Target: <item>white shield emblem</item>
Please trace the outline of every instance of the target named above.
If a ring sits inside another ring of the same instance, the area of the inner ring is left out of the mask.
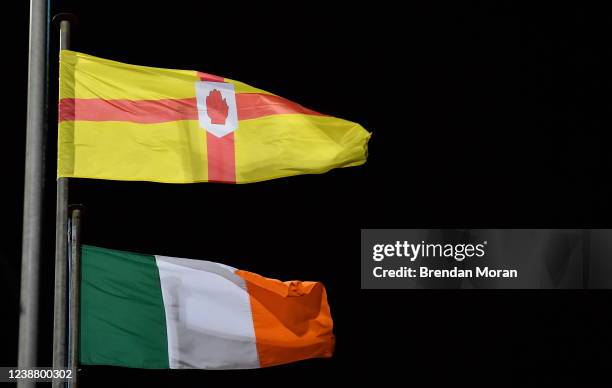
[[[222,137],[236,130],[238,126],[238,123],[234,85],[230,83],[202,81],[196,81],[196,94],[199,123],[200,127],[218,137]]]

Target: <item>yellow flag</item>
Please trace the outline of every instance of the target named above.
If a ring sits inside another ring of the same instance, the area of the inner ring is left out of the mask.
[[[334,168],[365,164],[370,133],[358,124],[316,112],[283,98],[240,82],[196,71],[163,69],[125,64],[63,49],[61,53],[58,147],[58,177],[74,177],[99,179],[177,183],[207,182],[248,183],[302,174],[322,173]]]

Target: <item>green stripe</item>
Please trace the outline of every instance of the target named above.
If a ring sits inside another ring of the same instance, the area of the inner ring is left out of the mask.
[[[154,256],[124,252],[84,245],[82,249],[82,257],[80,359],[82,364],[99,365],[112,365],[137,368],[169,368],[165,315],[159,275]]]

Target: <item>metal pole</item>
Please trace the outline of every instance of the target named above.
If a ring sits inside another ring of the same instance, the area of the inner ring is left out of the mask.
[[[67,311],[66,307],[67,289],[68,231],[68,182],[67,178],[58,178],[57,183],[56,224],[55,276],[54,301],[53,353],[53,360],[52,364],[54,369],[63,369],[67,367],[66,346],[66,329]],[[70,22],[66,20],[60,21],[60,50],[69,48],[70,40]],[[60,388],[63,384],[60,380],[55,380],[51,383],[53,388]]]
[[[70,332],[70,349],[69,366],[74,372],[73,377],[69,384],[71,388],[78,388],[79,339],[80,326],[80,292],[81,270],[81,210],[77,208],[72,210],[71,215],[71,252],[70,256],[71,260],[70,269],[70,320],[69,324]]]
[[[39,268],[41,248],[41,242],[44,166],[43,159],[44,146],[46,65],[47,4],[47,0],[30,0],[30,24],[27,119],[24,189],[24,202],[22,248],[22,260],[18,357],[18,367],[22,369],[36,366],[37,361],[39,278]],[[19,381],[17,386],[23,388],[36,386],[33,382]]]
[[[583,265],[582,272],[583,270],[582,285],[583,289],[589,289],[589,283],[591,268],[591,230],[586,228],[582,230],[583,240],[582,244],[583,256]]]

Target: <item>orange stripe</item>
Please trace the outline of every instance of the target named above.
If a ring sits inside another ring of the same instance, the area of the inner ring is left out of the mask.
[[[298,281],[284,282],[274,279],[265,278],[259,275],[247,271],[237,270],[236,274],[245,280],[250,298],[258,354],[261,367],[283,364],[310,358],[331,357],[333,353],[335,342],[335,338],[332,332],[333,324],[324,286],[318,282],[302,282]]]

